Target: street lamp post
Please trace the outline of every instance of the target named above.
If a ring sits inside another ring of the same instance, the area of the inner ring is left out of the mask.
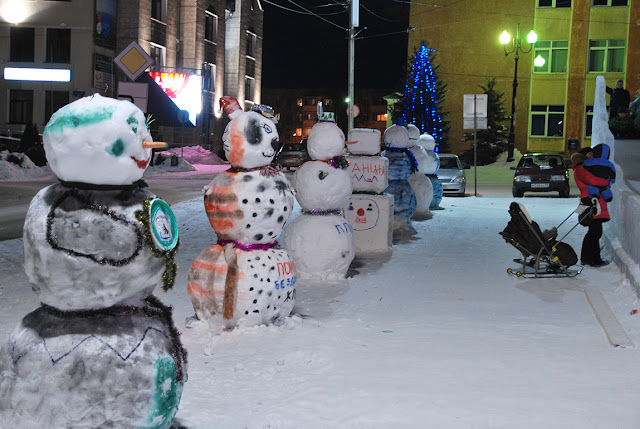
[[[533,30],[530,31],[527,36],[527,43],[530,45],[528,50],[524,50],[522,47],[522,40],[520,30],[520,23],[518,23],[516,36],[513,40],[506,30],[500,35],[500,41],[503,45],[505,56],[508,56],[510,53],[515,52],[515,67],[513,84],[512,103],[512,111],[510,121],[510,130],[508,138],[508,152],[507,161],[510,162],[514,160],[514,150],[515,134],[514,129],[515,125],[516,105],[516,98],[518,82],[517,81],[517,73],[519,56],[519,52],[526,53],[530,52],[533,48],[535,43],[537,40],[537,36]],[[512,40],[512,46],[509,50],[507,46]]]

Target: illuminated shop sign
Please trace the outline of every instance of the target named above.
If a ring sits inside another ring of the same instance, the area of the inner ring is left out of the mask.
[[[154,80],[172,100],[179,109],[187,111],[189,115],[189,120],[194,126],[196,123],[196,115],[201,112],[201,77],[196,75],[192,75],[181,73],[171,73],[149,72],[149,74]]]
[[[24,68],[6,67],[4,70],[4,79],[7,80],[30,81],[64,82],[70,82],[71,78],[71,71],[68,69],[53,69],[31,68]]]

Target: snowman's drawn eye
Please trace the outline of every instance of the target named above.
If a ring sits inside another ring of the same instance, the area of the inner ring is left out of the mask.
[[[264,125],[263,123],[263,127],[266,132],[270,134],[271,132],[272,134],[272,129],[269,125],[265,123]]]

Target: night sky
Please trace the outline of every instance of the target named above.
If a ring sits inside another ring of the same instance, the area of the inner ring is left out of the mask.
[[[298,11],[302,11],[295,3],[344,28],[349,26],[348,4],[337,0],[263,0],[264,16],[263,88],[346,88],[348,81],[348,32],[307,13],[298,13],[282,9],[274,4]],[[406,3],[389,0],[360,0],[360,25],[355,31],[368,27],[359,34],[355,44],[355,88],[389,88],[399,90],[403,88],[403,72],[406,62],[408,15],[410,6]]]

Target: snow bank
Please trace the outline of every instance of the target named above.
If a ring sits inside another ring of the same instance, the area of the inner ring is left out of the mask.
[[[0,152],[0,180],[22,180],[47,177],[52,174],[49,167],[39,167],[34,164],[29,157],[22,153],[9,152],[5,150]]]

